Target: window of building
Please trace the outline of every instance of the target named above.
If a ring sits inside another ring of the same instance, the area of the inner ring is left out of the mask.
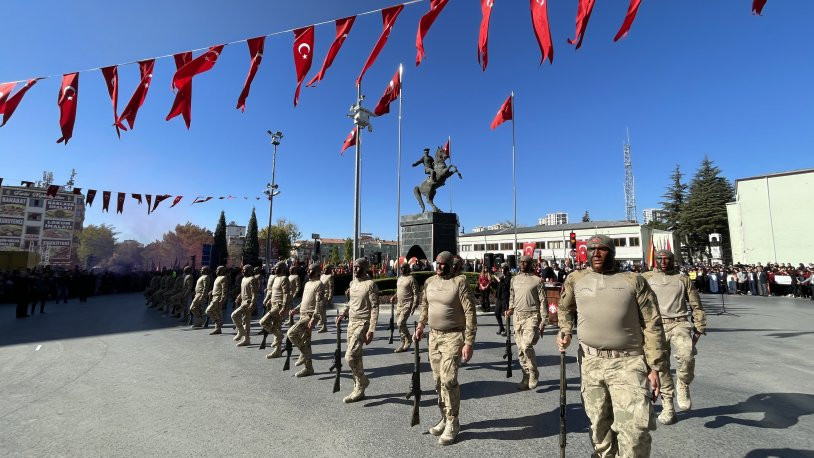
[[[489,250],[498,250],[498,244],[496,243],[488,243],[490,244],[486,244],[486,249]]]
[[[39,235],[40,231],[40,227],[36,226],[26,226],[25,229],[25,234],[28,235]]]
[[[30,221],[41,221],[42,217],[42,214],[40,213],[29,213],[27,216],[27,220]]]
[[[640,241],[639,237],[630,237],[629,240],[629,246],[634,247],[640,246]]]
[[[545,249],[545,242],[536,242],[535,245],[535,249]]]
[[[473,249],[474,247],[474,251],[485,251],[485,244],[474,244]]]
[[[627,239],[625,238],[615,238],[613,239],[614,243],[614,246],[617,247],[622,247],[626,246]]]
[[[500,250],[512,250],[514,245],[512,244],[514,243],[510,242],[508,243],[500,243]]]
[[[549,241],[547,244],[549,249],[562,249],[562,241]]]
[[[461,245],[461,251],[471,251],[472,247],[472,245],[468,245],[468,244],[466,245]]]
[[[29,206],[32,207],[42,207],[42,200],[37,198],[30,198],[29,201]]]

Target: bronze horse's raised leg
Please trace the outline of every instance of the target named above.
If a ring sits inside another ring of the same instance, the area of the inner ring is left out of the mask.
[[[441,212],[441,210],[436,207],[433,201],[434,198],[436,194],[436,188],[432,187],[429,191],[426,196],[427,200],[427,201],[433,209],[434,212]]]
[[[415,198],[416,198],[421,209],[422,214],[425,210],[425,206],[421,196],[421,194],[419,186],[415,186],[413,190]]]

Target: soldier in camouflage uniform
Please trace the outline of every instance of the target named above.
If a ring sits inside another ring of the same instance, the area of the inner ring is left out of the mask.
[[[659,373],[663,409],[657,420],[663,424],[673,424],[676,420],[673,404],[673,398],[676,393],[678,408],[685,411],[691,408],[691,399],[689,393],[689,384],[693,381],[695,362],[694,357],[696,340],[705,333],[706,317],[694,282],[674,268],[674,254],[667,250],[658,250],[655,255],[657,270],[644,273],[644,277],[657,297],[669,351],[674,351],[678,363],[676,374],[678,379],[677,388],[673,386],[673,378],[669,371]],[[692,323],[688,319],[688,304],[692,314]]]
[[[166,312],[165,316],[170,315],[176,317],[180,317],[179,310],[184,291],[184,274],[183,276],[180,270],[176,275],[170,288],[165,292],[164,296],[166,308]]]
[[[308,275],[309,281],[304,285],[302,301],[299,306],[289,312],[289,315],[293,317],[295,313],[300,313],[300,318],[295,325],[290,328],[287,335],[290,340],[300,350],[300,355],[294,366],[305,365],[303,369],[296,373],[295,377],[304,377],[314,374],[312,363],[311,333],[316,323],[315,313],[324,302],[327,296],[324,292],[325,286],[320,277],[321,266],[317,262],[309,266]]]
[[[236,310],[240,305],[240,293],[242,281],[244,277],[242,270],[241,270],[235,275],[230,277],[231,281],[229,285],[230,288],[229,293],[229,297],[231,298],[233,305],[233,310]]]
[[[538,341],[542,332],[543,324],[540,308],[542,304],[546,304],[545,291],[541,279],[532,273],[532,257],[524,255],[519,258],[520,272],[511,278],[509,304],[504,316],[509,317],[514,315],[514,331],[519,361],[523,372],[522,381],[517,385],[517,390],[527,390],[536,388],[539,378],[539,374],[534,346]]]
[[[391,297],[391,304],[398,304],[396,311],[397,318],[396,321],[401,339],[401,344],[393,351],[397,353],[407,351],[412,344],[412,337],[407,324],[407,320],[418,306],[419,298],[417,282],[410,272],[410,267],[408,263],[403,263],[401,267],[401,274],[397,281],[396,295]]]
[[[164,312],[166,306],[164,298],[166,293],[171,287],[173,283],[173,278],[174,272],[170,269],[163,271],[159,287],[153,294],[151,298],[151,307],[155,307]]]
[[[181,297],[177,301],[181,321],[186,321],[188,317],[189,309],[188,305],[191,301],[194,295],[195,280],[194,277],[194,269],[187,265],[184,269]]]
[[[638,273],[617,271],[615,264],[615,247],[612,239],[604,235],[590,237],[586,245],[589,255],[589,269],[572,272],[565,281],[559,304],[559,332],[557,336],[557,347],[564,352],[570,343],[574,325],[572,315],[576,313],[578,330],[582,396],[585,411],[591,423],[592,440],[596,457],[611,457],[618,456],[645,457],[650,455],[651,443],[650,431],[655,429],[651,403],[659,394],[659,372],[669,372],[669,354],[656,297],[646,281]]]
[[[269,311],[261,318],[260,323],[264,333],[273,335],[271,344],[272,352],[265,357],[270,358],[275,358],[281,356],[281,347],[283,334],[281,331],[282,322],[285,312],[285,304],[288,302],[290,294],[290,287],[288,277],[287,265],[283,262],[278,262],[273,269],[272,275],[268,279],[264,304]]]
[[[354,390],[342,400],[346,403],[356,402],[364,398],[366,388],[370,383],[364,373],[363,360],[363,345],[372,343],[379,312],[379,293],[378,288],[368,274],[369,265],[367,259],[361,257],[354,262],[353,269],[354,277],[349,286],[349,297],[348,304],[335,320],[338,327],[344,318],[349,318],[347,329],[346,353],[345,358],[354,378]]]
[[[161,277],[161,273],[153,273],[148,287],[145,289],[144,294],[145,299],[148,306],[152,307],[151,302],[151,298],[153,294],[157,291],[160,286]]]
[[[208,266],[203,266],[200,271],[200,276],[197,281],[195,287],[195,295],[190,306],[189,310],[192,315],[194,320],[193,325],[194,328],[202,328],[202,323],[203,307],[207,302],[210,295],[211,287],[210,270]]]
[[[216,278],[213,284],[210,303],[205,312],[208,317],[215,323],[216,327],[214,331],[209,334],[211,335],[222,334],[222,311],[227,299],[228,280],[226,276],[228,272],[226,266],[219,266],[216,270]]]
[[[294,301],[296,297],[301,291],[302,283],[300,278],[298,274],[298,262],[295,260],[290,268],[290,274],[288,278],[290,287],[290,293],[288,302],[286,303],[286,307],[289,311],[294,308]],[[293,316],[289,316],[289,320],[288,325],[290,326],[294,325]]]
[[[459,431],[460,386],[458,382],[458,370],[461,360],[468,362],[473,354],[473,348],[477,327],[475,306],[464,276],[453,276],[452,271],[453,255],[446,251],[439,254],[436,259],[436,275],[428,278],[424,285],[421,300],[419,319],[414,338],[421,339],[428,322],[431,329],[429,336],[429,358],[438,395],[438,404],[443,418],[428,431],[434,436],[440,436],[438,442],[442,445],[448,445],[453,443]]]
[[[323,291],[326,300],[322,301],[320,305],[318,305],[316,314],[318,322],[322,325],[317,332],[319,333],[323,333],[327,332],[327,320],[326,309],[329,304],[331,304],[334,290],[334,282],[332,268],[330,265],[325,268],[325,272],[321,275],[320,280],[324,286]]]
[[[236,346],[247,346],[251,344],[250,339],[250,324],[251,316],[255,302],[254,292],[255,290],[253,272],[253,268],[250,264],[243,267],[243,276],[240,286],[240,293],[236,299],[236,304],[240,304],[231,315],[237,333],[233,340],[240,342]]]

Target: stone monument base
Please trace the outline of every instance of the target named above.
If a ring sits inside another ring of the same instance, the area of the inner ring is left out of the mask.
[[[438,254],[445,250],[457,255],[457,240],[459,225],[457,213],[425,212],[411,215],[402,215],[400,219],[401,235],[401,246],[399,255],[409,259],[414,256],[419,259],[426,259],[433,261]]]

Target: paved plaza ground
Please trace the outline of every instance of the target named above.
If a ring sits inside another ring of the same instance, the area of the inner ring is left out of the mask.
[[[266,360],[257,336],[249,348],[235,348],[230,319],[223,335],[211,337],[206,330],[192,330],[144,306],[140,294],[93,297],[87,303],[49,304],[45,314],[19,321],[13,318],[13,305],[0,305],[0,456],[425,456],[432,453],[462,456],[555,456],[558,449],[559,397],[558,355],[551,328],[536,346],[542,381],[535,391],[517,392],[520,370],[515,364],[513,379],[505,378],[504,344],[491,315],[478,316],[479,330],[473,359],[459,373],[462,386],[461,431],[457,444],[443,449],[425,432],[439,417],[426,351],[422,351],[422,393],[421,426],[410,427],[411,401],[405,399],[413,364],[413,353],[394,354],[387,343],[390,306],[383,306],[375,341],[365,349],[365,367],[371,381],[366,400],[347,406],[340,401],[353,385],[344,362],[341,393],[332,394],[333,376],[329,372],[335,339],[333,323],[328,334],[314,334],[315,376],[294,379],[294,371],[282,372],[283,360]],[[715,315],[720,309],[720,296],[703,296],[709,315],[708,335],[700,339],[696,381],[692,384],[693,410],[679,413],[677,425],[659,427],[653,434],[653,456],[814,457],[814,302],[792,298],[726,297],[726,309],[739,316]],[[590,456],[588,424],[580,403],[578,370],[573,345],[568,354],[568,456]]]

